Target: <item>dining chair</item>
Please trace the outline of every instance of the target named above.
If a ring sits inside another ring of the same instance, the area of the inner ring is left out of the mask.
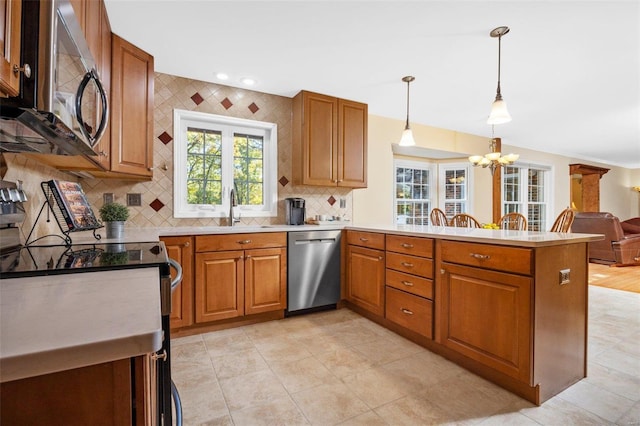
[[[501,229],[514,230],[527,230],[527,222],[526,218],[523,214],[516,212],[512,212],[506,214],[501,217],[498,223]]]
[[[575,216],[575,211],[568,207],[560,213],[554,222],[549,232],[561,232],[565,233],[570,232],[571,226],[574,220]]]
[[[432,226],[448,226],[449,224],[446,215],[441,209],[437,208],[433,208],[430,214],[430,221]]]
[[[454,215],[450,222],[450,226],[458,227],[477,228],[481,228],[481,224],[472,216],[464,213],[461,213]]]

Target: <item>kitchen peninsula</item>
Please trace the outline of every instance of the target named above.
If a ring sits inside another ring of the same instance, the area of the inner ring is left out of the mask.
[[[587,336],[587,243],[601,239],[601,235],[549,233],[423,226],[356,226],[345,221],[331,226],[284,226],[191,227],[126,229],[125,241],[146,241],[182,237],[191,242],[202,236],[230,239],[236,233],[240,242],[259,235],[254,241],[269,245],[269,234],[280,237],[282,233],[307,229],[343,229],[342,305],[439,354],[536,404],[540,404],[586,376]],[[183,300],[194,297],[194,285],[188,281],[198,279],[194,275],[184,277],[181,291],[173,294]],[[207,330],[202,324],[193,324],[178,330],[193,334]],[[194,261],[197,245],[191,243],[180,248]]]

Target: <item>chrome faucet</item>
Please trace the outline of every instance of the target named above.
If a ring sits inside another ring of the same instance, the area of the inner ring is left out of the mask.
[[[234,188],[231,188],[230,193],[230,204],[228,220],[228,226],[234,226],[235,223],[239,223],[240,219],[235,217],[234,212],[234,207],[237,207],[237,204],[235,192]]]

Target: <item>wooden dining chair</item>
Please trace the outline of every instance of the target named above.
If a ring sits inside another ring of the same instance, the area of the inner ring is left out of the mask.
[[[551,227],[550,232],[561,232],[565,233],[570,232],[571,226],[574,220],[575,216],[575,211],[568,207],[560,213]]]
[[[461,213],[454,215],[450,222],[450,226],[458,227],[477,228],[481,228],[481,224],[472,216],[464,213]]]
[[[433,208],[430,214],[430,221],[432,226],[448,226],[449,224],[446,215],[441,209],[437,208]]]
[[[506,214],[501,217],[498,223],[501,229],[514,230],[527,230],[527,221],[525,216],[520,213],[516,212],[512,212]]]

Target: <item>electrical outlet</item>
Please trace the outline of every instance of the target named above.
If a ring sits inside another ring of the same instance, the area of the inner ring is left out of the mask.
[[[340,208],[346,208],[346,199],[344,198],[340,198],[340,205],[339,203]]]
[[[126,199],[127,201],[127,206],[141,206],[141,194],[139,193],[127,193]]]
[[[103,204],[112,203],[114,200],[114,194],[112,193],[103,193]]]
[[[559,271],[559,284],[561,285],[565,285],[569,283],[570,283],[570,269],[564,269]]]

